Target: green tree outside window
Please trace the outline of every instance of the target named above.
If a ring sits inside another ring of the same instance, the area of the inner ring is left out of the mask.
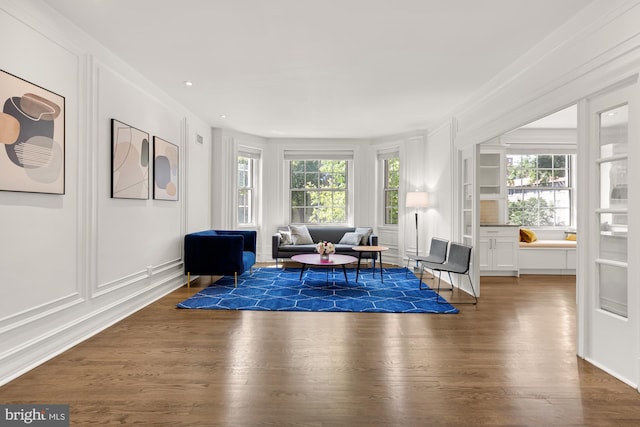
[[[291,221],[295,223],[345,223],[347,216],[347,160],[293,160],[290,165]]]
[[[511,224],[526,226],[571,226],[571,204],[572,190],[570,180],[570,175],[571,156],[564,154],[554,155],[507,155],[508,219]]]
[[[398,157],[394,157],[384,160],[384,224],[390,225],[394,225],[398,224],[399,187],[400,177],[400,160]]]

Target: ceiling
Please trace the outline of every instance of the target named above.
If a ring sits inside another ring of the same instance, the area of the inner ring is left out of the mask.
[[[554,129],[573,129],[577,128],[577,105],[571,105],[571,106],[542,118],[521,127],[524,128],[531,128]]]
[[[481,88],[489,80],[588,4],[590,0],[270,0],[41,0],[64,15],[209,124],[266,137],[343,138],[370,138],[424,129],[434,125]],[[194,82],[190,88],[184,81]]]

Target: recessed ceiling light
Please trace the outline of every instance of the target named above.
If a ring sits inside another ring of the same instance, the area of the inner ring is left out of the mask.
[[[609,112],[608,111],[607,116],[613,116],[617,115],[617,112]]]
[[[193,86],[193,83],[192,82],[187,80],[188,81],[184,81],[184,84],[189,87]]]
[[[226,119],[227,116],[225,114],[221,114],[219,117],[223,119]]]

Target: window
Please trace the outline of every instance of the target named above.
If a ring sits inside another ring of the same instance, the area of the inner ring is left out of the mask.
[[[383,159],[384,183],[384,225],[398,225],[398,207],[399,193],[400,171],[400,161],[399,157],[392,157]]]
[[[509,223],[523,226],[554,227],[567,227],[572,225],[572,210],[571,155],[565,154],[506,154],[507,169],[508,209]]]
[[[348,161],[335,159],[321,160],[290,160],[290,183],[291,223],[343,223],[347,222]]]
[[[256,201],[255,197],[256,193],[257,171],[257,166],[260,155],[257,153],[243,152],[239,152],[237,159],[237,221],[238,225],[252,225],[256,223],[255,215],[256,211],[255,205]]]

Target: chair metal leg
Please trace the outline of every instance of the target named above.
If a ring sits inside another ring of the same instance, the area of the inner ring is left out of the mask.
[[[473,285],[471,278],[469,273],[467,271],[466,275],[468,278],[471,288],[474,300],[475,301],[446,301],[443,299],[441,300],[439,295],[440,289],[440,282],[438,282],[438,286],[437,297],[436,302],[440,304],[446,304],[444,303],[455,304],[471,304],[476,305],[478,300]],[[453,282],[451,272],[447,272],[449,276],[451,285],[452,285],[451,291],[453,292]]]
[[[421,270],[421,274],[420,278],[419,287],[420,290],[427,290],[431,288],[427,287],[423,287],[423,279],[424,266]],[[438,288],[439,290],[440,283],[441,271],[439,271],[438,282]],[[435,284],[435,273],[434,275],[432,270],[432,278],[434,281]]]
[[[409,265],[411,261],[411,257],[410,259],[408,256],[407,263],[405,274],[405,278],[407,278],[408,277]]]
[[[423,267],[422,266],[419,284],[419,289],[422,290],[426,290],[430,288],[426,288],[422,286],[423,284],[423,276],[424,270],[427,268]],[[439,290],[441,274],[442,272],[439,270],[438,269],[439,274],[438,281],[438,288]],[[435,284],[435,277],[434,270],[432,270],[432,278]],[[449,290],[453,290],[453,284],[451,284],[451,289]]]

